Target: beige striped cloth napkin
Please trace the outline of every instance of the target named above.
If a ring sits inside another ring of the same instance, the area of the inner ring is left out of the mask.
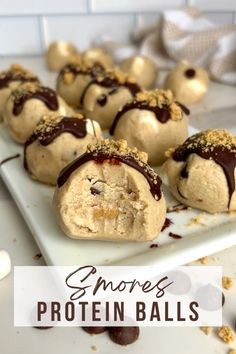
[[[144,33],[136,33],[136,38],[142,39],[140,48],[141,54],[146,55],[152,58],[160,68],[166,69],[170,68],[178,61],[184,59],[197,65],[207,68],[210,74],[212,79],[229,84],[236,85],[236,25],[230,25],[218,26],[210,21],[201,13],[195,8],[185,8],[187,9],[172,10],[164,12],[157,27],[151,28]]]

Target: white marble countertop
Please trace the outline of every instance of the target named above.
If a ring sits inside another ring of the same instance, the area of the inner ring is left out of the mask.
[[[141,328],[140,339],[134,344],[128,347],[121,347],[112,343],[105,334],[97,336],[89,336],[78,328],[53,328],[49,330],[39,330],[32,328],[16,328],[13,324],[13,272],[0,282],[0,353],[7,354],[32,354],[53,353],[62,354],[67,353],[74,354],[81,353],[85,354],[93,352],[95,345],[97,349],[97,353],[108,354],[124,353],[129,354],[173,354],[226,354],[229,347],[220,341],[214,333],[209,337],[205,335],[197,328]],[[34,256],[40,252],[32,236],[11,197],[0,178],[0,248],[4,248],[10,253],[13,265],[45,265],[43,258],[35,260]],[[236,105],[236,88],[212,83],[208,94],[202,102],[191,109],[193,113],[199,113]],[[5,58],[0,60],[0,70],[4,69],[12,62],[19,62],[38,74],[46,84],[54,86],[56,75],[47,73],[41,58]],[[223,274],[231,276],[236,280],[236,246],[235,246],[209,258],[210,264],[223,266]],[[226,300],[223,310],[224,323],[235,327],[236,321],[236,283],[234,289],[224,291]],[[191,124],[200,128],[205,128],[204,121],[192,117]],[[226,127],[235,131],[236,123],[233,119],[228,121]],[[225,122],[221,112],[218,118],[220,122]],[[236,340],[231,347],[236,348]]]

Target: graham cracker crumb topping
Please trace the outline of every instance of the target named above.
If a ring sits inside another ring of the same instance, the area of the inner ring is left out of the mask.
[[[168,109],[170,113],[171,119],[177,121],[182,119],[183,115],[182,109],[181,108],[176,102],[174,98],[173,93],[169,90],[156,89],[152,91],[146,91],[137,93],[134,99],[138,102],[144,102],[148,104],[151,107],[168,108]]]
[[[116,141],[114,140],[104,139],[100,143],[93,145],[89,144],[87,148],[87,152],[97,152],[109,155],[124,156],[129,156],[134,158],[138,163],[142,165],[142,164],[146,163],[148,158],[147,153],[139,151],[137,148],[131,148],[127,146],[127,141],[125,140],[120,140]]]
[[[102,82],[106,78],[117,81],[117,83],[121,85],[127,83],[135,83],[135,79],[131,76],[120,69],[116,67],[109,69],[105,69],[100,62],[95,62],[92,60],[79,55],[77,55],[71,58],[71,62],[62,69],[61,73],[64,83],[68,84],[72,83],[76,76],[80,74],[86,74],[92,77],[96,78],[97,82]]]
[[[12,95],[15,101],[16,101],[22,97],[22,96],[30,94],[33,94],[37,92],[45,92],[50,91],[50,96],[52,92],[56,93],[51,89],[50,89],[47,87],[41,86],[39,83],[35,82],[27,82],[23,84],[22,84],[12,91]]]
[[[236,154],[236,137],[231,134],[228,130],[224,129],[209,129],[194,135],[187,139],[184,144],[186,148],[187,149],[191,149],[199,147],[201,147],[202,151],[207,153],[208,152],[213,151],[215,148],[220,147],[231,152],[235,152]]]
[[[19,81],[23,80],[26,81],[27,79],[30,80],[38,81],[39,83],[39,80],[36,75],[27,70],[20,65],[16,63],[13,63],[8,70],[3,70],[5,71],[0,72],[0,79],[3,79],[9,77],[9,81],[18,79]]]
[[[50,133],[60,122],[64,117],[65,116],[59,115],[57,114],[59,113],[51,113],[51,114],[43,116],[42,118],[35,128],[33,132],[33,134],[35,134],[37,136],[38,140],[42,140],[44,137],[44,135]],[[84,117],[81,113],[78,113],[74,114],[69,118],[84,119]]]

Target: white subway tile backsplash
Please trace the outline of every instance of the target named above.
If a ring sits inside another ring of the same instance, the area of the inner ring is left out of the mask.
[[[212,11],[236,11],[236,0],[195,0],[195,6],[200,8],[201,9]]]
[[[68,40],[73,42],[82,50],[89,46],[92,41],[100,37],[112,38],[118,41],[128,41],[130,33],[137,29],[142,30],[156,24],[163,10],[175,8],[188,5],[193,5],[205,12],[207,17],[214,22],[221,25],[236,23],[236,0],[142,0],[0,0],[0,55],[27,55],[42,54],[48,44],[54,40]]]
[[[234,19],[233,13],[227,12],[226,13],[222,12],[210,12],[205,14],[207,18],[218,25],[223,25],[232,24]]]
[[[166,1],[160,0],[89,0],[91,3],[90,7],[92,12],[130,12],[141,12],[160,11],[165,8],[172,7],[177,7],[182,6],[186,4],[185,0],[164,0]]]
[[[134,27],[134,15],[128,14],[123,15],[98,15],[94,16],[90,15],[72,16],[55,16],[51,17],[49,16],[45,18],[45,23],[47,35],[47,44],[55,40],[67,40],[72,42],[78,46],[78,48],[82,50],[88,47],[91,42],[92,41],[100,37],[106,37],[114,39],[118,41],[125,41]]]
[[[40,54],[41,52],[41,44],[39,26],[39,22],[37,17],[7,17],[3,16],[5,17],[0,17],[0,55],[7,55]]]
[[[141,30],[146,28],[152,26],[156,25],[160,19],[161,14],[157,12],[150,14],[140,14],[136,15],[136,27]]]
[[[87,0],[27,0],[0,0],[0,15],[17,15],[40,14],[57,14],[62,13],[60,14],[73,13],[87,13]]]

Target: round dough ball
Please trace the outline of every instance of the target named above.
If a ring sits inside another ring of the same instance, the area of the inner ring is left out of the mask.
[[[236,193],[235,189],[236,171],[236,138],[231,135],[227,130],[221,129],[214,129],[204,131],[187,139],[185,143],[176,149],[162,167],[161,174],[165,183],[167,184],[171,192],[177,200],[186,205],[212,213],[236,210]]]
[[[3,114],[5,105],[8,98],[12,91],[16,88],[21,84],[27,82],[35,82],[40,83],[39,79],[33,74],[29,71],[23,68],[18,64],[12,64],[10,68],[8,70],[0,72],[0,122],[3,121]]]
[[[12,138],[19,143],[24,144],[25,142],[32,133],[35,127],[42,117],[44,115],[57,112],[58,114],[65,115],[70,115],[74,112],[67,105],[61,97],[57,96],[55,91],[49,88],[30,83],[25,84],[20,86],[11,93],[6,103],[4,111],[4,121]]]
[[[139,85],[144,88],[147,89],[153,88],[156,82],[157,78],[157,68],[154,62],[150,59],[144,56],[134,56],[124,60],[121,64],[121,69],[130,74],[134,77]]]
[[[72,44],[68,42],[61,41],[57,41],[50,44],[47,50],[46,55],[46,62],[49,69],[49,70],[53,71],[57,71],[61,70],[61,68],[67,64],[71,57],[72,56],[77,54],[77,50],[75,46]]]
[[[84,50],[83,56],[84,60],[90,61],[92,63],[98,63],[102,64],[102,66],[108,69],[112,68],[113,66],[113,60],[109,53],[108,53],[103,49],[99,47],[93,47],[95,48],[90,48],[85,51]]]
[[[102,144],[90,147],[85,154],[63,170],[60,175],[54,197],[54,205],[61,228],[69,237],[91,240],[122,241],[134,241],[141,242],[154,239],[159,233],[165,220],[166,210],[166,205],[164,197],[161,191],[161,181],[158,176],[146,163],[146,154],[140,153],[135,150],[128,149],[125,141],[116,142],[105,140]]]
[[[99,77],[95,79],[89,84],[84,92],[82,104],[83,104],[83,110],[87,116],[99,122],[102,128],[103,129],[107,129],[111,126],[114,119],[119,109],[132,98],[136,93],[140,91],[140,87],[129,76],[123,72],[117,69],[106,72],[103,78]]]
[[[167,75],[164,86],[166,88],[172,90],[177,100],[184,104],[192,104],[200,100],[207,93],[209,85],[209,79],[208,74],[205,70],[187,62],[184,61],[177,64],[175,68]]]
[[[129,146],[136,147],[140,150],[145,151],[148,155],[148,162],[152,165],[161,165],[166,159],[165,153],[169,148],[173,148],[184,142],[188,135],[188,118],[181,108],[174,100],[172,93],[169,91],[157,90],[146,92],[141,92],[136,95],[134,99],[126,104],[118,113],[114,121],[110,132],[115,140],[123,139],[127,140]]]
[[[91,62],[85,61],[78,55],[72,62],[64,67],[61,71],[58,77],[57,82],[57,91],[60,96],[70,105],[75,108],[81,108],[81,99],[84,91],[90,82],[98,75],[102,75],[105,69],[99,64],[92,64]]]
[[[101,139],[102,135],[101,129],[98,123],[84,117],[83,115],[79,114],[70,117],[58,116],[57,114],[46,116],[39,122],[34,131],[25,144],[24,165],[33,178],[47,184],[55,185],[60,171],[67,165],[86,151],[88,143],[89,144],[95,143]]]

